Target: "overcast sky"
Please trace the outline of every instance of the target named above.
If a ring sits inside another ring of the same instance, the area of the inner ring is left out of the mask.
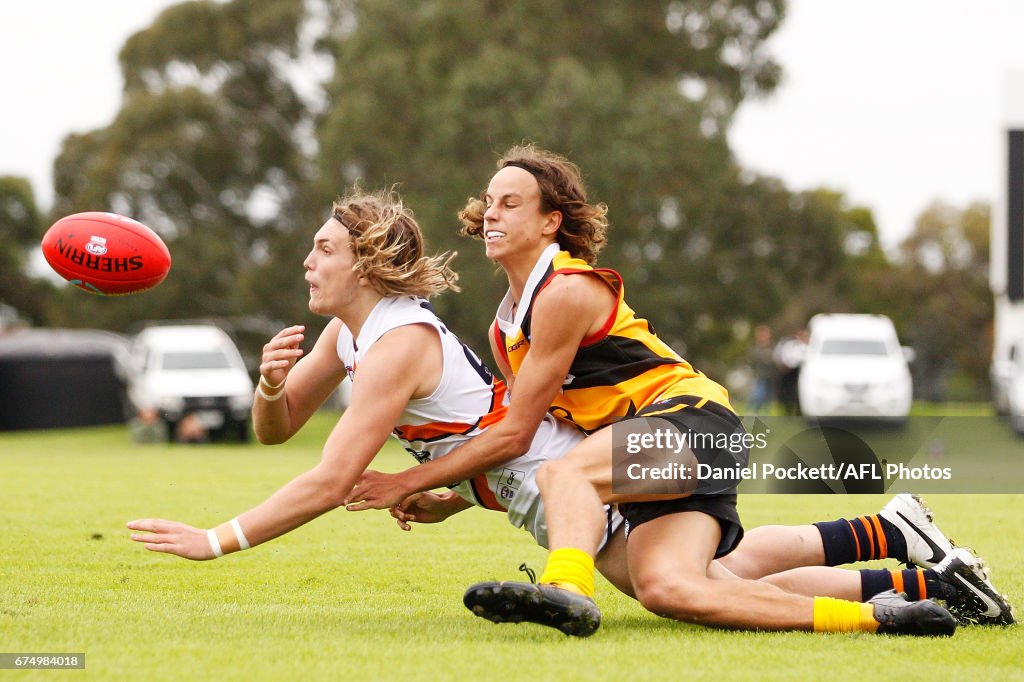
[[[993,200],[1001,182],[1000,136],[1004,123],[1004,78],[1008,69],[1024,70],[1024,3],[1013,0],[790,0],[787,20],[769,45],[786,72],[782,86],[768,99],[743,105],[729,138],[741,162],[757,171],[781,177],[791,189],[800,190],[823,185],[843,191],[853,202],[870,207],[889,246],[907,234],[916,215],[935,198],[962,205],[973,199]],[[83,132],[107,124],[119,108],[121,83],[116,54],[128,35],[148,25],[172,0],[3,0],[0,4],[0,78],[3,105],[0,129],[0,173],[29,176],[44,208],[52,203],[50,168],[62,138],[70,132]]]

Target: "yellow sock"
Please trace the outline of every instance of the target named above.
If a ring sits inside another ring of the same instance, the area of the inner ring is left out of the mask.
[[[584,551],[575,548],[567,547],[550,551],[544,573],[539,579],[540,583],[554,584],[561,588],[566,589],[592,598],[594,592],[594,559]]]
[[[875,619],[873,605],[826,597],[814,597],[813,624],[815,632],[876,632],[880,623]]]

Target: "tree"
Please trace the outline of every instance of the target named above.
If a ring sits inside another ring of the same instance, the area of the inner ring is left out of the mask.
[[[689,268],[690,245],[718,227],[729,202],[741,193],[739,174],[724,137],[733,113],[745,97],[771,92],[780,71],[763,46],[783,17],[782,0],[758,1],[621,3],[617,1],[526,3],[380,0],[355,4],[351,21],[328,41],[336,60],[335,76],[328,86],[329,107],[319,126],[321,171],[326,181],[340,187],[359,179],[372,188],[397,183],[436,247],[463,251],[456,263],[467,289],[462,295],[443,297],[437,304],[450,324],[475,345],[483,348],[485,327],[501,294],[502,281],[474,243],[457,240],[457,213],[469,196],[481,193],[499,155],[507,146],[527,140],[568,155],[582,167],[594,198],[610,204],[613,229],[602,263],[623,269],[631,294],[667,338],[692,340],[692,346],[713,354],[708,335],[695,329],[690,297],[707,286],[706,267]],[[709,309],[714,328],[720,325],[715,309]]]
[[[32,278],[27,274],[28,254],[31,249],[37,248],[44,231],[42,219],[39,213],[31,185],[25,177],[0,176],[0,301],[18,309],[30,322],[41,323],[47,318],[49,295],[53,292],[48,285]]]
[[[987,204],[975,202],[962,209],[936,200],[917,217],[913,232],[899,244],[900,259],[885,287],[889,292],[889,302],[902,339],[916,350],[914,368],[919,394],[930,399],[982,399],[987,395],[988,369],[992,340],[993,301],[988,282],[990,209]]]
[[[191,1],[171,8],[125,44],[120,57],[126,85],[123,107],[109,126],[67,139],[56,163],[57,213],[102,209],[133,215],[165,236],[175,261],[169,279],[144,296],[99,302],[65,290],[64,314],[71,323],[123,328],[133,321],[154,317],[267,316],[299,321],[307,297],[297,272],[314,228],[324,219],[330,198],[357,181],[369,190],[397,185],[437,250],[456,250],[465,293],[441,297],[437,307],[451,326],[477,348],[486,348],[485,327],[505,286],[477,244],[457,238],[457,211],[483,188],[501,151],[524,139],[565,154],[582,166],[594,199],[609,204],[612,229],[601,263],[623,271],[630,299],[672,345],[718,375],[735,356],[750,323],[803,314],[808,293],[854,293],[846,267],[850,236],[864,232],[871,215],[848,210],[840,195],[823,191],[792,193],[779,181],[744,173],[733,157],[726,137],[734,112],[746,98],[771,93],[780,71],[764,45],[784,17],[784,0],[665,0],[525,3],[464,3],[453,0],[235,0],[225,3]],[[321,108],[301,99],[292,71],[310,51],[311,26],[323,34],[317,45],[335,62]]]
[[[299,53],[299,35],[305,11],[301,0],[236,0],[225,4],[201,1],[186,2],[165,10],[150,27],[130,37],[119,54],[125,83],[123,105],[113,122],[105,128],[67,138],[55,164],[56,214],[87,210],[110,210],[137,218],[163,235],[174,257],[171,273],[160,287],[144,295],[96,301],[69,291],[65,309],[69,322],[119,329],[143,319],[242,315],[257,310],[293,315],[302,296],[301,264],[288,240],[312,213],[300,203],[310,170],[303,129],[308,131],[309,111],[288,78],[287,66]],[[289,271],[272,256],[286,243]]]

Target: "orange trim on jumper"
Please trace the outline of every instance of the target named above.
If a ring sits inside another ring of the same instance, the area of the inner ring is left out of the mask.
[[[461,435],[466,434],[477,428],[484,429],[500,421],[506,415],[507,407],[502,403],[507,389],[504,382],[496,379],[492,387],[492,396],[490,410],[474,424],[437,422],[419,425],[403,425],[395,427],[394,434],[408,441],[431,441],[450,435]]]
[[[859,520],[862,524],[867,534],[870,553],[865,557],[861,557],[864,559],[875,559],[876,548],[872,529],[865,517],[859,517]]]
[[[877,558],[883,559],[888,557],[887,544],[887,540],[879,519],[877,515],[871,515],[870,518],[871,522],[875,529],[877,539],[879,547],[879,555]]]
[[[437,439],[445,436],[466,434],[474,428],[471,424],[459,423],[442,423],[437,422],[420,425],[407,425],[395,427],[395,434],[407,441],[428,441]]]
[[[470,483],[473,490],[474,494],[483,506],[488,509],[498,511],[505,511],[505,508],[499,504],[494,494],[490,489],[488,485],[486,474],[480,474],[471,479]]]
[[[896,570],[890,572],[894,589],[898,592],[905,592],[902,570]]]
[[[862,560],[861,550],[858,536],[852,523],[848,519],[847,522],[850,527],[851,532],[855,541],[856,554],[857,560]]]
[[[505,409],[503,404],[505,395],[507,392],[507,385],[504,380],[499,379],[495,379],[492,385],[492,398],[489,413],[492,413],[500,409]],[[489,415],[485,415],[482,419],[487,419]]]
[[[917,573],[919,594],[918,595],[919,600],[923,600],[928,598],[926,583],[924,574],[924,570],[918,569]]]
[[[507,412],[507,406],[502,405],[497,408],[492,410],[485,415],[478,421],[477,426],[482,429],[490,427],[503,419]]]

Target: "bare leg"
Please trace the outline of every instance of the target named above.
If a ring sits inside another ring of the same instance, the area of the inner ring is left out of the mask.
[[[826,596],[855,601],[861,600],[861,581],[859,571],[827,567],[800,567],[759,578],[760,581],[777,586],[785,591],[810,597]],[[637,598],[628,571],[626,543],[621,527],[596,557],[596,568],[618,590],[631,597]],[[709,567],[707,577],[716,580],[741,580],[739,576],[730,571],[723,560],[714,560]]]
[[[582,550],[594,557],[607,523],[601,497],[611,492],[611,429],[603,429],[584,440],[561,459],[545,462],[538,471],[537,481],[545,506],[545,516],[549,533],[548,542],[550,550],[570,547]]]
[[[713,579],[712,558],[721,533],[717,520],[701,512],[684,512],[665,516],[643,524],[632,531],[627,548],[630,573],[638,599],[649,610],[660,615],[688,622],[721,627],[773,630],[813,630],[814,601],[809,597],[791,594],[767,582]]]
[[[861,578],[859,571],[830,567],[818,566],[816,567],[801,567],[762,577],[759,581],[771,584],[792,593],[808,596],[827,596],[859,602],[862,598]]]
[[[619,502],[612,490],[612,429],[608,426],[586,438],[561,459],[545,462],[538,471],[537,481],[545,506],[545,516],[549,534],[548,543],[551,550],[567,547],[583,550],[594,557],[607,523],[603,504]],[[634,502],[676,499],[684,495],[653,494],[649,495],[630,495],[629,500]]]
[[[824,566],[825,556],[821,535],[814,525],[791,526],[769,525],[754,528],[746,532],[740,544],[733,552],[719,560],[728,569],[741,578],[756,579],[800,567]]]
[[[612,538],[601,550],[595,559],[595,567],[612,585],[625,594],[631,597],[636,598],[630,579],[624,530],[620,527]]]

